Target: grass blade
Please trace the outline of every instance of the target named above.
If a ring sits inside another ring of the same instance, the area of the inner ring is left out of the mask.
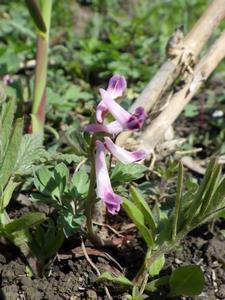
[[[183,166],[181,162],[179,163],[178,172],[178,181],[176,198],[176,202],[173,216],[172,217],[173,221],[172,230],[172,240],[174,240],[176,239],[177,231],[177,227],[179,215],[180,213],[182,196],[183,184]]]

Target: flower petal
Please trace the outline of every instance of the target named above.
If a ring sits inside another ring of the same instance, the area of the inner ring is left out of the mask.
[[[107,90],[108,93],[112,99],[116,99],[118,97],[122,96],[123,91],[125,90],[127,85],[125,77],[118,74],[112,76],[109,82]],[[96,113],[96,118],[99,123],[103,123],[104,115],[108,112],[108,108],[107,107],[102,100],[97,106]],[[101,94],[101,89],[100,92]]]
[[[120,124],[124,127],[126,127],[127,122],[129,121],[131,117],[132,117],[130,113],[128,112],[121,106],[115,101],[113,99],[109,92],[103,89],[101,89],[99,90],[102,97],[102,100],[108,109],[109,111]]]
[[[108,211],[112,214],[116,214],[120,209],[120,206],[122,202],[122,200],[120,196],[114,193],[111,184],[109,176],[105,159],[105,148],[103,143],[97,140],[96,143],[96,147],[95,168],[96,174],[97,192],[97,197],[98,197],[104,202],[106,206]]]
[[[102,200],[103,200],[107,207],[108,212],[112,214],[115,214],[119,212],[121,204],[122,204],[122,200],[120,196],[116,194],[112,191],[112,192],[106,194]]]
[[[89,124],[84,126],[84,131],[89,132],[96,133],[100,132],[104,132],[109,134],[116,135],[123,131],[123,129],[121,125],[116,121],[114,121],[110,123],[105,125],[101,124]]]
[[[108,108],[107,107],[102,100],[97,106],[96,111],[96,118],[99,123],[103,123],[103,119],[105,114],[108,112]]]
[[[110,96],[114,99],[118,97],[122,96],[123,91],[126,89],[127,85],[127,83],[125,77],[118,74],[114,74],[109,81],[109,84],[107,90],[110,94]]]
[[[141,160],[145,159],[146,157],[146,152],[143,150],[139,150],[131,152],[124,149],[120,147],[113,143],[111,139],[108,137],[106,137],[104,138],[107,149],[112,153],[112,155],[122,162],[122,163],[127,164]]]

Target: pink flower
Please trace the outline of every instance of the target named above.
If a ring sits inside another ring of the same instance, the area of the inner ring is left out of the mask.
[[[101,97],[102,95],[102,100],[109,111],[114,117],[121,125],[124,129],[134,130],[139,129],[141,128],[145,120],[146,116],[145,112],[143,107],[139,107],[131,114],[127,111],[115,101],[114,100],[109,92],[103,89],[100,89]]]
[[[134,112],[130,113],[127,111],[120,105],[114,100],[118,97],[121,96],[127,85],[126,81],[124,77],[120,75],[114,75],[110,80],[108,85],[107,90],[99,89],[102,99],[102,100],[98,105],[96,111],[96,118],[98,123],[94,124],[90,124],[85,126],[83,130],[94,133],[103,132],[110,134],[116,135],[125,130],[136,130],[141,128],[145,120],[146,116],[145,112],[143,107],[136,108]],[[115,119],[115,121],[108,124],[103,124],[104,116],[107,112],[111,113]]]
[[[127,164],[141,160],[145,159],[146,157],[146,152],[143,150],[139,150],[131,152],[128,151],[120,147],[113,143],[111,139],[108,137],[104,137],[106,148],[110,151],[112,155],[122,162],[122,163]]]
[[[105,159],[105,148],[103,143],[97,140],[96,143],[96,148],[95,165],[96,177],[97,187],[96,192],[97,190],[97,197],[101,199],[105,204],[109,213],[114,214],[116,214],[120,209],[120,208],[122,201],[121,197],[113,192],[109,176]]]
[[[116,74],[109,80],[107,91],[113,99],[115,99],[121,96],[122,96],[123,91],[125,90],[127,85],[126,80],[123,76]],[[108,108],[107,107],[102,100],[97,106],[96,113],[96,118],[99,123],[102,123],[103,121],[104,115],[108,112]]]
[[[95,133],[101,132],[113,135],[117,135],[124,130],[135,130],[141,128],[146,117],[143,107],[138,107],[132,114],[127,111],[114,100],[121,95],[126,87],[126,81],[124,77],[119,75],[114,75],[110,80],[107,89],[108,90],[100,89],[102,100],[97,106],[96,115],[97,123],[84,126],[84,131]],[[108,211],[112,214],[116,214],[120,209],[122,199],[119,195],[115,194],[112,188],[105,159],[105,151],[106,149],[114,156],[123,163],[127,164],[145,159],[146,155],[145,151],[141,150],[130,152],[114,144],[112,140],[108,137],[104,137],[105,146],[101,141],[97,140],[96,143],[95,168],[96,174],[96,189],[97,197],[101,199],[105,204]],[[107,111],[111,113],[115,119],[113,122],[103,125],[104,115]]]

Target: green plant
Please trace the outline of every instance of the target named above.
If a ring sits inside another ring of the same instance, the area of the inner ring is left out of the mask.
[[[123,277],[117,279],[107,273],[103,273],[99,280],[106,280],[119,283],[130,287],[134,286],[135,293],[141,296],[144,291],[148,292],[156,290],[159,285],[170,285],[170,296],[184,295],[189,296],[200,294],[202,290],[204,281],[201,269],[197,266],[187,266],[178,268],[169,276],[165,276],[154,279],[155,276],[159,275],[160,271],[163,267],[165,260],[164,255],[179,245],[181,239],[183,239],[190,231],[204,223],[218,216],[224,210],[225,204],[225,176],[221,176],[221,167],[216,161],[216,159],[212,159],[209,164],[202,182],[200,185],[196,184],[189,185],[188,189],[184,193],[183,188],[183,167],[180,162],[178,169],[177,190],[175,203],[173,208],[164,210],[157,205],[152,211],[136,188],[131,187],[130,192],[130,200],[123,198],[123,208],[136,226],[140,234],[146,243],[148,250],[142,267],[132,282]],[[153,279],[148,283],[149,276],[153,277]],[[139,299],[134,297],[131,299]]]
[[[34,174],[34,184],[38,192],[32,194],[33,201],[43,202],[56,210],[57,214],[57,224],[62,226],[64,232],[67,237],[72,235],[82,228],[81,227],[84,221],[84,214],[85,200],[88,191],[89,179],[84,167],[74,173],[70,178],[69,170],[64,163],[59,163],[61,164],[56,165],[53,170],[45,166],[40,167]]]
[[[20,248],[23,253],[29,260],[30,250],[28,244],[31,239],[29,229],[44,221],[46,217],[44,213],[36,212],[31,212],[17,219],[11,219],[7,212],[7,208],[11,200],[14,190],[22,183],[23,177],[33,173],[35,166],[46,154],[42,145],[42,136],[38,134],[31,134],[23,135],[23,118],[15,118],[15,111],[16,109],[15,100],[11,99],[7,99],[4,103],[1,104],[0,129],[0,236],[10,241]]]

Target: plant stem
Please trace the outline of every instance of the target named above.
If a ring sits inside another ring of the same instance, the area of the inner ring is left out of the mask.
[[[95,168],[94,155],[95,157],[95,143],[96,139],[95,135],[93,135],[90,146],[89,157],[91,164],[90,181],[88,194],[87,198],[85,211],[86,219],[87,234],[90,241],[96,246],[115,246],[113,242],[114,241],[101,239],[94,230],[93,228],[93,224],[92,220],[94,203],[96,198],[95,197],[95,185],[96,181]]]
[[[46,92],[47,67],[48,59],[49,37],[51,16],[52,4],[52,0],[39,0],[40,8],[43,19],[45,23],[46,29],[46,33],[38,32],[37,46],[36,63],[35,74],[34,95],[34,99],[32,109],[32,132],[43,132],[45,117]]]
[[[91,162],[91,166],[90,179],[89,189],[87,199],[85,212],[86,218],[87,234],[90,241],[94,244],[98,246],[100,246],[104,245],[104,243],[98,236],[94,231],[93,226],[92,220],[93,210],[95,198],[95,185],[96,181],[95,170],[95,163],[93,157],[94,157],[95,145],[95,139],[96,141],[95,135],[93,135],[90,146],[89,158]]]
[[[138,286],[141,286],[143,282],[143,281],[147,274],[150,267],[155,261],[157,258],[163,254],[164,254],[170,250],[170,248],[167,243],[164,243],[161,247],[156,250],[150,257],[147,251],[147,253],[144,262],[141,267],[137,274],[133,280],[133,283]]]
[[[151,265],[162,255],[167,253],[176,247],[177,243],[188,233],[183,231],[177,235],[175,240],[173,242],[173,240],[165,242],[151,255],[150,256],[148,251],[147,253],[144,262],[139,271],[133,280],[133,283],[138,286],[142,286],[145,279],[148,273],[148,271]],[[146,281],[145,285],[147,283]]]
[[[85,212],[86,216],[86,222],[88,238],[94,243],[96,242],[96,235],[93,229],[92,219],[93,205],[95,198],[94,196],[95,192],[94,190],[95,186],[95,166],[92,158],[91,162],[91,166],[90,181],[88,194],[87,199]]]

